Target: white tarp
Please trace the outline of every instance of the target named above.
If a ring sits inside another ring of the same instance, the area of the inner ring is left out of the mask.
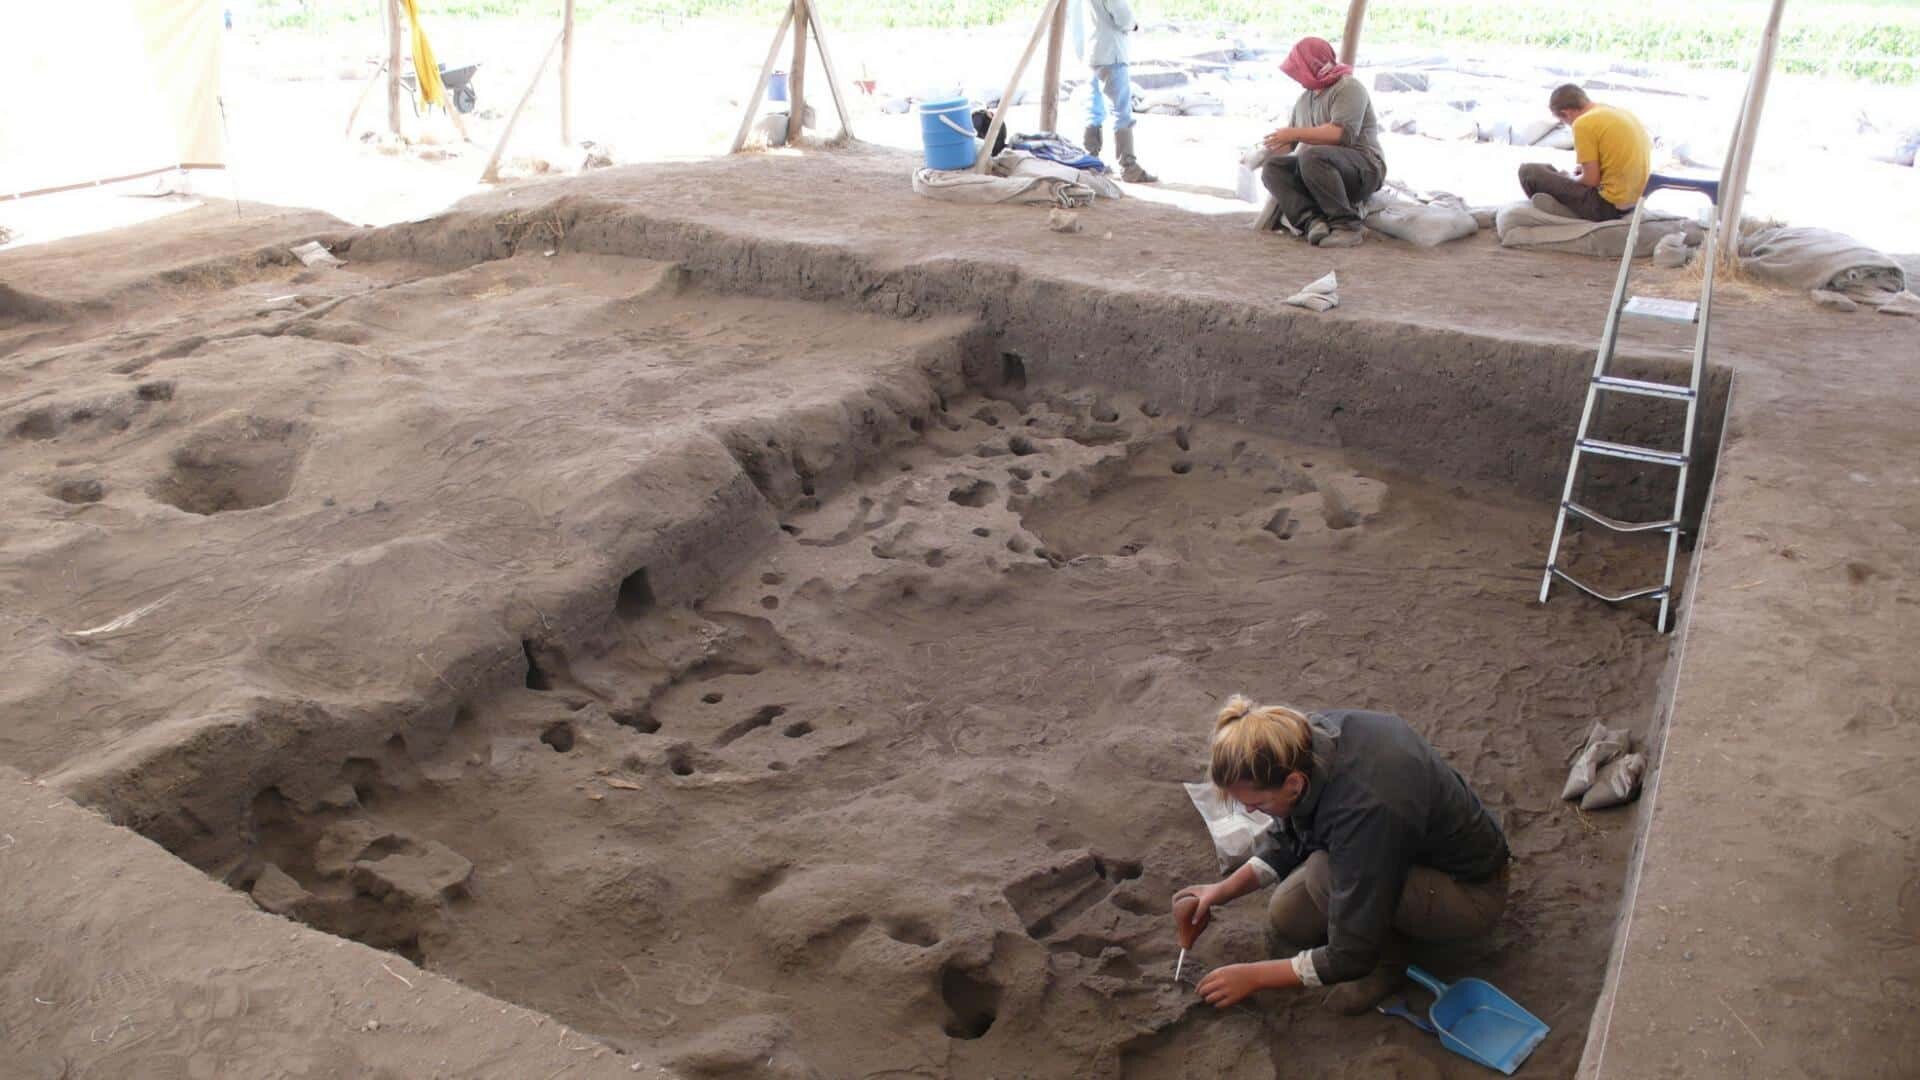
[[[0,198],[186,167],[219,169],[226,161],[218,94],[224,10],[219,0],[5,0],[0,3],[0,41],[8,43],[0,62]]]

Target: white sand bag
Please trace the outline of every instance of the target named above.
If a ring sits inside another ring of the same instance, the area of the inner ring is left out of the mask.
[[[1336,272],[1331,272],[1309,284],[1285,300],[1286,304],[1318,312],[1324,312],[1338,306],[1337,283]]]
[[[1251,858],[1257,838],[1272,826],[1274,820],[1268,815],[1235,805],[1210,782],[1183,784],[1196,808],[1206,822],[1216,853],[1219,871],[1224,875]]]
[[[1609,729],[1596,720],[1587,738],[1576,754],[1562,794],[1562,799],[1582,798],[1595,783],[1603,767],[1629,749],[1629,735],[1625,728]]]
[[[1385,235],[1421,246],[1432,247],[1476,234],[1480,227],[1473,214],[1461,208],[1404,201],[1389,201],[1376,210],[1369,210],[1363,219],[1368,227]]]
[[[1581,798],[1581,809],[1589,811],[1603,809],[1623,804],[1637,797],[1647,761],[1645,754],[1631,753],[1617,758],[1604,767],[1593,784]]]

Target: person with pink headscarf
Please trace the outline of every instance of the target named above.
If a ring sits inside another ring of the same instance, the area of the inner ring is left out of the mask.
[[[1378,126],[1367,89],[1352,76],[1352,67],[1338,62],[1332,45],[1319,37],[1302,37],[1281,64],[1282,71],[1306,88],[1294,105],[1289,124],[1267,135],[1263,145],[1275,154],[1262,169],[1262,182],[1277,201],[1282,216],[1314,246],[1349,247],[1361,243],[1364,228],[1357,208],[1385,182],[1385,162],[1378,138]]]

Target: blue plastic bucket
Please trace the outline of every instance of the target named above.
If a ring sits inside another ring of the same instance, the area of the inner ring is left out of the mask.
[[[788,88],[788,75],[783,71],[775,71],[770,76],[767,88],[766,97],[769,102],[785,102],[789,101]]]
[[[976,159],[978,140],[971,123],[971,110],[966,99],[922,101],[919,106],[927,167],[939,170],[963,170],[971,167]]]

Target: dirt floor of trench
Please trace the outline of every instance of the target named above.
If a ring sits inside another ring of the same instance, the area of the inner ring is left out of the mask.
[[[332,796],[299,807],[270,790],[254,806],[259,847],[236,880],[313,925],[406,952],[431,968],[629,1047],[667,1043],[697,1069],[854,1076],[941,1075],[1468,1075],[1470,1068],[1392,1020],[1324,1015],[1312,993],[1216,1015],[1171,978],[1168,894],[1214,873],[1205,833],[1178,782],[1200,778],[1207,711],[1224,692],[1399,711],[1443,748],[1505,818],[1519,861],[1513,911],[1491,942],[1432,962],[1497,980],[1557,1026],[1534,1066],[1547,1076],[1571,1072],[1600,981],[1627,843],[1623,817],[1583,818],[1556,793],[1564,753],[1591,716],[1647,713],[1664,645],[1622,613],[1527,606],[1544,518],[1538,506],[1477,498],[1228,428],[1148,415],[1127,395],[1043,392],[1013,400],[962,398],[840,494],[783,516],[780,542],[697,608],[661,609],[631,580],[606,628],[565,650],[529,643],[526,684],[462,711],[443,752],[415,758],[397,741],[381,757],[349,761]],[[1189,970],[1260,955],[1258,902],[1244,901]]]
[[[1511,911],[1493,938],[1427,962],[1496,981],[1556,1027],[1531,1068],[1570,1075],[1599,989],[1631,835],[1623,813],[1585,817],[1557,797],[1566,754],[1596,716],[1640,727],[1668,653],[1643,612],[1531,601],[1552,513],[1543,505],[1402,474],[1344,453],[1177,415],[1134,393],[1036,384],[957,319],[899,323],[824,306],[679,290],[670,267],[608,258],[534,258],[444,272],[394,265],[322,275],[269,265],[196,290],[183,311],[82,332],[31,327],[3,384],[10,482],[31,512],[6,536],[15,722],[0,741],[9,762],[53,775],[153,777],[126,756],[189,741],[181,718],[251,708],[249,733],[167,763],[219,781],[178,783],[179,821],[154,811],[133,821],[271,910],[382,948],[688,1074],[887,1076],[1478,1075],[1398,1020],[1334,1018],[1307,992],[1216,1014],[1190,992],[1207,966],[1260,956],[1260,903],[1242,900],[1174,984],[1168,896],[1217,872],[1204,828],[1179,784],[1202,777],[1207,716],[1223,695],[1398,711],[1444,750],[1504,820],[1518,860]],[[706,520],[634,568],[633,521]],[[344,751],[313,731],[373,728],[402,716],[401,733]],[[221,841],[210,790],[240,797],[238,848]],[[99,802],[138,802],[114,780],[85,780]]]

